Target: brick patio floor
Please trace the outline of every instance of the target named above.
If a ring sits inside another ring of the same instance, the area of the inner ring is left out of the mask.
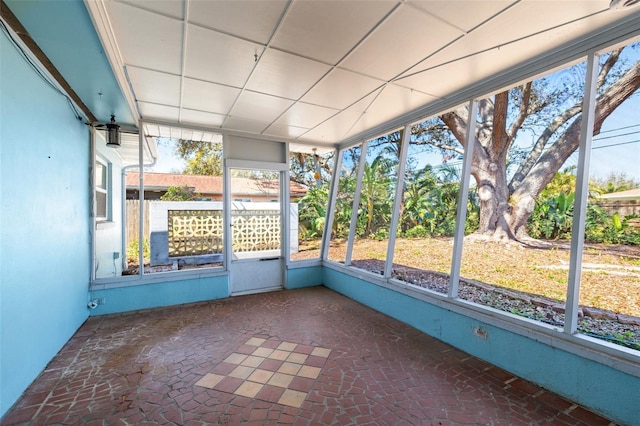
[[[315,288],[238,297],[223,300],[124,314],[89,318],[2,420],[1,424],[84,424],[89,425],[202,424],[397,425],[508,425],[543,424],[566,425],[607,425],[612,423],[579,406],[325,288]]]

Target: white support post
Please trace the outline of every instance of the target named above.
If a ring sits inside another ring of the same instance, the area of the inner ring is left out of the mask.
[[[393,209],[389,233],[389,237],[385,264],[384,275],[387,279],[391,277],[393,265],[394,251],[400,212],[399,211],[402,204],[404,192],[404,180],[406,169],[408,150],[411,138],[411,125],[407,125],[402,134],[402,144],[399,156],[399,161],[397,175],[397,179]]]
[[[585,90],[583,101],[579,151],[574,207],[574,211],[568,281],[567,296],[565,307],[565,319],[564,332],[568,334],[576,334],[577,328],[580,285],[584,239],[584,232],[588,194],[589,176],[589,169],[595,112],[596,86],[599,65],[597,56],[593,52],[588,55],[587,64]]]
[[[145,214],[144,209],[144,149],[143,145],[144,141],[144,127],[141,119],[139,122],[139,176],[139,234],[138,238],[139,246],[139,274],[141,278],[144,274],[144,218]]]
[[[456,222],[450,279],[448,291],[448,297],[453,298],[458,298],[458,292],[464,235],[466,220],[468,195],[471,176],[471,170],[473,154],[473,149],[475,141],[476,127],[478,104],[476,100],[471,100],[468,108],[469,112],[467,122],[466,144],[462,170],[462,180],[458,200]]]
[[[91,221],[90,230],[91,248],[90,271],[90,280],[93,281],[96,279],[96,203],[95,174],[95,165],[96,151],[95,128],[91,126],[90,128],[90,143],[89,174],[90,196],[90,209]]]
[[[334,217],[334,213],[336,202],[336,198],[338,190],[341,167],[342,167],[342,161],[343,151],[339,150],[336,150],[336,158],[333,172],[329,199],[327,205],[327,211],[323,233],[321,252],[321,258],[323,261],[328,259],[328,252],[331,239],[331,233]]]
[[[361,144],[361,152],[359,160],[357,179],[353,203],[352,204],[352,212],[350,220],[350,228],[348,237],[345,261],[345,265],[349,266],[351,263],[352,254],[356,231],[357,226],[358,212],[361,196],[362,181],[363,177],[366,160],[366,155],[368,147],[368,142],[366,141]]]

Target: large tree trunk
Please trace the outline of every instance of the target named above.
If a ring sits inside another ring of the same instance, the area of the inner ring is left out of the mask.
[[[481,122],[475,138],[471,173],[476,180],[480,202],[480,216],[478,234],[496,240],[528,240],[526,225],[535,207],[535,200],[569,157],[579,146],[581,122],[581,103],[576,104],[556,117],[542,134],[525,160],[518,169],[511,183],[506,180],[507,153],[525,116],[536,112],[536,106],[529,107],[530,83],[524,87],[520,113],[512,125],[507,130],[507,115],[508,91],[497,94],[493,100],[481,100],[479,107]],[[600,95],[596,102],[593,134],[598,135],[605,119],[640,87],[640,62],[638,62]],[[466,150],[465,129],[469,121],[468,112],[465,107],[439,116]],[[550,137],[573,118],[577,117],[554,143],[549,143]],[[609,60],[604,68],[608,70],[616,60],[617,56]]]

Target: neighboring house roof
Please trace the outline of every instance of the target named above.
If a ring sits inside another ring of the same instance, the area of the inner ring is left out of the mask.
[[[640,200],[640,187],[639,188],[629,190],[612,193],[604,194],[599,197],[601,199],[614,201],[619,200],[619,201],[626,200]]]
[[[223,180],[222,176],[210,176],[144,172],[144,185],[145,189],[165,190],[172,186],[177,187],[185,187],[194,188],[194,191],[199,194],[222,194],[223,184]],[[278,193],[271,181],[238,177],[234,177],[232,182],[234,194],[243,195],[266,195]],[[126,176],[126,189],[138,189],[139,183],[139,172],[128,172]],[[290,181],[290,196],[304,196],[307,192],[307,188],[295,182]]]

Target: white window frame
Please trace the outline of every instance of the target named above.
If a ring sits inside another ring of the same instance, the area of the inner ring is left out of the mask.
[[[98,179],[95,179],[94,186],[95,210],[95,217],[97,222],[107,222],[112,220],[112,209],[111,196],[112,191],[111,172],[112,166],[110,162],[98,155],[96,155],[95,160],[94,172],[97,176],[98,168],[102,167],[104,171],[104,184],[105,188],[98,186]],[[104,194],[105,200],[105,211],[103,216],[98,211],[98,193]]]

